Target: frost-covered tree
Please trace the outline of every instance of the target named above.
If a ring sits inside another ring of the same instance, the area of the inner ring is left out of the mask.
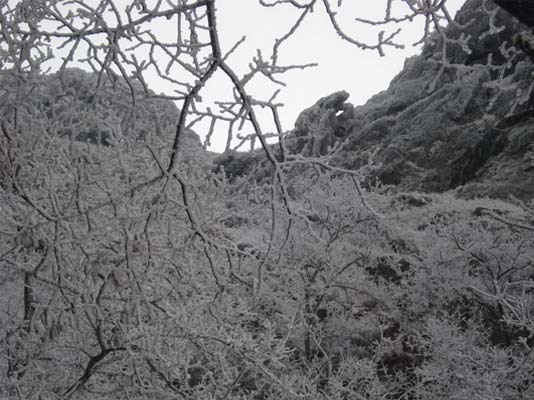
[[[259,0],[263,7],[294,7],[300,14],[287,34],[277,40],[268,56],[258,52],[246,74],[239,75],[227,56],[238,47],[221,48],[217,26],[217,0],[177,1],[0,0],[0,397],[24,399],[333,398],[448,398],[461,385],[463,397],[500,393],[501,398],[527,398],[532,395],[532,206],[486,201],[472,204],[455,199],[406,195],[394,197],[363,189],[361,183],[373,162],[354,172],[330,165],[341,144],[303,154],[293,150],[288,131],[281,127],[276,96],[259,100],[248,95],[249,83],[263,76],[276,83],[281,74],[307,65],[283,65],[278,52],[312,11],[322,12],[342,39],[385,55],[389,46],[397,47],[397,24],[423,17],[425,25],[421,41],[433,41],[442,46],[442,68],[451,67],[446,46],[465,44],[466,37],[448,38],[442,24],[454,23],[443,1],[386,1],[383,21],[358,20],[367,27],[380,27],[375,43],[366,43],[345,32],[338,19],[344,3],[325,0]],[[223,171],[213,172],[210,156],[202,148],[193,130],[206,120],[205,143],[224,130],[228,150],[244,141],[259,142],[265,163],[247,177],[228,177]],[[202,92],[215,73],[222,73],[232,84],[233,101],[204,106]],[[171,88],[165,95],[152,92],[147,83],[149,75],[162,80]],[[274,133],[265,129],[256,115],[263,108],[272,112]],[[174,32],[174,42],[164,41],[156,34],[166,29]],[[277,139],[276,146],[266,143],[271,136]]]

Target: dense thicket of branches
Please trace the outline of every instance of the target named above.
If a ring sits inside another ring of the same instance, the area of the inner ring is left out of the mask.
[[[277,51],[313,9],[321,9],[340,36],[360,47],[385,52],[388,46],[399,46],[388,26],[421,17],[427,20],[422,40],[442,40],[443,68],[450,67],[446,49],[451,42],[441,24],[453,22],[443,1],[386,1],[385,20],[359,22],[387,28],[372,45],[345,34],[336,17],[342,1],[259,0],[264,7],[294,7],[301,12],[293,28],[276,42],[268,59],[259,53],[245,76],[238,76],[227,60],[233,49],[221,49],[218,36],[216,0],[145,1],[25,0],[16,2],[0,1],[0,297],[0,397],[24,399],[198,399],[279,398],[377,399],[524,398],[534,397],[532,350],[534,345],[532,206],[488,201],[466,202],[447,197],[411,195],[391,196],[361,189],[360,181],[371,164],[359,171],[338,170],[328,163],[338,148],[319,158],[290,153],[283,142],[287,133],[279,122],[276,99],[255,99],[248,96],[247,85],[259,75],[277,81],[277,75],[302,66],[281,66]],[[189,132],[202,120],[208,120],[207,141],[223,127],[229,148],[236,138],[259,141],[272,168],[270,176],[260,184],[244,177],[229,184],[223,172],[215,174],[199,149],[186,145]],[[234,100],[206,108],[201,103],[202,90],[215,72],[222,72],[233,84]],[[261,107],[271,110],[276,133],[265,132],[255,114]],[[173,89],[159,96],[148,90],[147,78],[155,75]],[[173,27],[175,42],[162,41],[155,32]],[[277,151],[266,143],[267,135],[279,138]],[[84,68],[93,75],[69,67]]]

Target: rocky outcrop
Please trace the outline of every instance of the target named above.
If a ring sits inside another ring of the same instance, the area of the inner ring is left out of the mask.
[[[495,3],[506,10],[528,26],[534,27],[534,0],[494,0]]]
[[[294,153],[300,153],[306,156],[318,156],[325,155],[330,147],[340,140],[346,137],[350,131],[350,122],[354,116],[354,107],[346,102],[350,94],[344,91],[340,91],[329,96],[321,99],[314,105],[301,113],[297,119],[294,130],[288,140],[287,146],[289,150]]]
[[[504,120],[499,123],[494,130],[487,133],[495,132],[500,138],[502,145],[501,150],[491,156],[476,172],[476,176],[458,189],[459,193],[467,197],[471,197],[483,195],[505,198],[511,194],[521,199],[534,199],[534,111],[531,110]]]
[[[391,83],[387,90],[374,96],[363,106],[354,108],[346,102],[348,95],[343,92],[335,93],[318,101],[316,105],[301,114],[288,141],[292,144],[291,149],[305,156],[317,156],[325,153],[328,148],[343,139],[347,143],[333,160],[334,164],[346,168],[357,169],[367,164],[369,152],[378,152],[374,158],[378,165],[370,180],[379,179],[382,183],[395,186],[399,189],[438,192],[454,189],[466,196],[488,195],[502,197],[511,194],[523,198],[534,198],[534,174],[533,159],[534,119],[530,110],[534,107],[534,64],[527,54],[513,45],[517,35],[527,35],[529,29],[506,11],[499,8],[491,26],[489,16],[482,11],[482,0],[469,0],[456,16],[457,23],[469,25],[463,31],[455,25],[445,30],[450,39],[470,38],[465,47],[458,44],[448,44],[447,51],[452,66],[440,71],[442,44],[439,37],[425,47],[421,55],[408,59],[402,71]],[[497,5],[488,3],[492,10]]]
[[[17,77],[5,74],[1,77],[0,100],[0,112],[9,121],[16,106],[19,113],[23,112],[26,121],[35,121],[39,124],[48,128],[49,132],[77,140],[95,144],[112,145],[115,141],[127,140],[135,142],[157,137],[172,137],[179,115],[179,111],[174,102],[156,97],[153,92],[147,90],[137,81],[126,82],[122,77],[87,72],[76,68],[69,68],[59,73],[38,76],[21,83],[17,81]],[[189,130],[184,141],[201,149],[200,137]]]
[[[161,147],[165,146],[169,148],[174,137],[179,116],[179,110],[173,101],[160,98],[133,79],[128,82],[121,77],[88,72],[77,68],[68,68],[60,73],[37,75],[23,81],[16,76],[6,72],[0,76],[0,121],[7,126],[18,127],[31,142],[31,135],[38,135],[44,130],[50,135],[87,143],[111,146],[124,142],[131,144],[138,144],[148,142]],[[199,136],[191,130],[187,130],[181,139],[180,160],[185,162],[198,161],[206,166],[211,165],[213,154],[204,150]],[[13,120],[17,115],[18,121]]]

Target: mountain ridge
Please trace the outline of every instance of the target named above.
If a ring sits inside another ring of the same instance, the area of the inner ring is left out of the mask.
[[[290,152],[306,157],[327,155],[329,147],[342,146],[330,159],[333,166],[355,170],[367,165],[370,154],[374,154],[375,167],[367,178],[368,183],[379,181],[397,191],[412,190],[427,192],[442,192],[453,190],[463,197],[488,196],[502,198],[511,194],[522,199],[534,198],[534,128],[530,117],[534,102],[534,65],[529,54],[516,45],[518,38],[529,37],[529,28],[507,12],[493,4],[489,15],[484,12],[482,0],[469,0],[457,13],[454,23],[445,30],[448,40],[445,49],[441,38],[435,33],[419,55],[407,59],[403,69],[392,81],[387,89],[375,95],[363,105],[355,107],[348,102],[349,93],[341,91],[322,98],[300,114],[291,133],[286,137],[286,146]],[[247,154],[231,153],[221,156],[215,163],[224,166],[231,176],[251,174],[259,162],[265,166],[261,152]],[[440,64],[443,50],[448,54],[448,65]]]

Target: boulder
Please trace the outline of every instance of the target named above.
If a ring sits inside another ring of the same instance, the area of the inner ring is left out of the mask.
[[[346,101],[350,94],[344,91],[340,91],[320,99],[317,103],[302,112],[297,119],[294,130],[288,141],[287,145],[289,150],[294,153],[300,153],[306,156],[318,156],[325,155],[330,147],[335,143],[346,136],[348,132],[348,126],[347,122],[353,118],[354,111],[354,107]]]

